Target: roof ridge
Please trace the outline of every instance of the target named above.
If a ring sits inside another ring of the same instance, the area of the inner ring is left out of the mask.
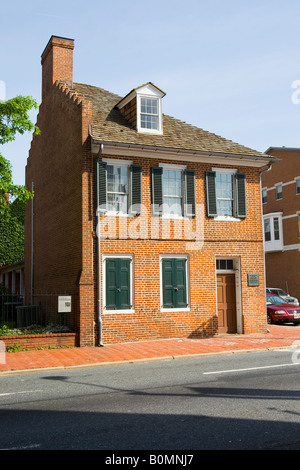
[[[117,94],[103,88],[96,85],[84,84],[86,83],[73,82],[73,86],[82,86],[91,88],[95,88],[109,94],[113,96],[117,99],[118,97],[118,99],[122,98],[121,96]]]
[[[71,99],[76,103],[79,105],[80,104],[85,100],[84,96],[77,92],[71,85],[64,81],[58,80],[56,80],[54,84],[61,90],[65,95]]]

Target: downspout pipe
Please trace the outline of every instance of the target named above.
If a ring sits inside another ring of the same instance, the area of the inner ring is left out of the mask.
[[[267,168],[259,172],[260,178],[260,187],[261,207],[261,218],[262,222],[263,238],[264,236],[264,221],[263,216],[262,197],[262,174],[263,174],[270,171],[274,162],[274,160],[272,161],[270,161]],[[263,248],[264,254],[263,252],[264,268],[264,288],[265,304],[266,302],[266,263],[265,259],[264,240],[263,243]],[[270,331],[267,327],[267,331],[270,332]]]
[[[34,295],[34,214],[34,198],[32,198],[31,203],[31,271],[30,292],[30,299],[31,305],[33,305]],[[32,192],[34,192],[35,186],[34,182],[32,180]]]
[[[97,231],[98,257],[97,263],[98,265],[98,309],[99,331],[99,346],[102,347],[104,346],[102,340],[102,331],[101,298],[101,253],[100,238],[101,234],[100,229],[100,214],[97,206],[96,212],[97,222],[97,226],[96,233]],[[100,147],[99,151],[97,155],[96,161],[98,160],[99,156],[101,156],[103,152],[103,144],[101,144]]]

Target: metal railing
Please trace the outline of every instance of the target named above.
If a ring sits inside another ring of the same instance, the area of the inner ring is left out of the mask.
[[[0,329],[12,330],[17,329],[26,329],[34,327],[46,327],[50,325],[58,329],[71,331],[75,331],[75,314],[77,303],[76,296],[72,295],[72,311],[68,313],[62,313],[58,311],[58,296],[64,294],[35,294],[29,302],[25,295],[0,293]]]

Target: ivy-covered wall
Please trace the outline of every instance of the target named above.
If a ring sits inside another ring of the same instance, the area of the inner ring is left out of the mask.
[[[0,266],[17,263],[24,260],[24,225],[25,203],[16,200],[10,204],[8,209],[0,216]]]

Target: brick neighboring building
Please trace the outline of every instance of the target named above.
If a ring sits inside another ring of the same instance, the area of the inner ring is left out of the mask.
[[[263,237],[261,220],[260,171],[271,161],[271,157],[237,144],[162,113],[163,91],[150,82],[133,89],[124,98],[94,86],[74,83],[72,69],[74,40],[52,36],[42,55],[42,99],[37,122],[42,134],[33,140],[26,168],[26,184],[29,189],[34,184],[35,196],[26,209],[25,275],[26,291],[68,293],[78,300],[66,320],[78,333],[80,346],[176,337],[200,337],[223,333],[250,333],[266,331]]]
[[[300,299],[300,280],[299,276],[300,258],[300,148],[274,147],[270,147],[266,152],[267,155],[271,155],[279,160],[270,169],[270,170],[262,174],[262,191],[265,246],[266,281],[267,287],[281,288],[285,291],[288,291],[291,295]]]

